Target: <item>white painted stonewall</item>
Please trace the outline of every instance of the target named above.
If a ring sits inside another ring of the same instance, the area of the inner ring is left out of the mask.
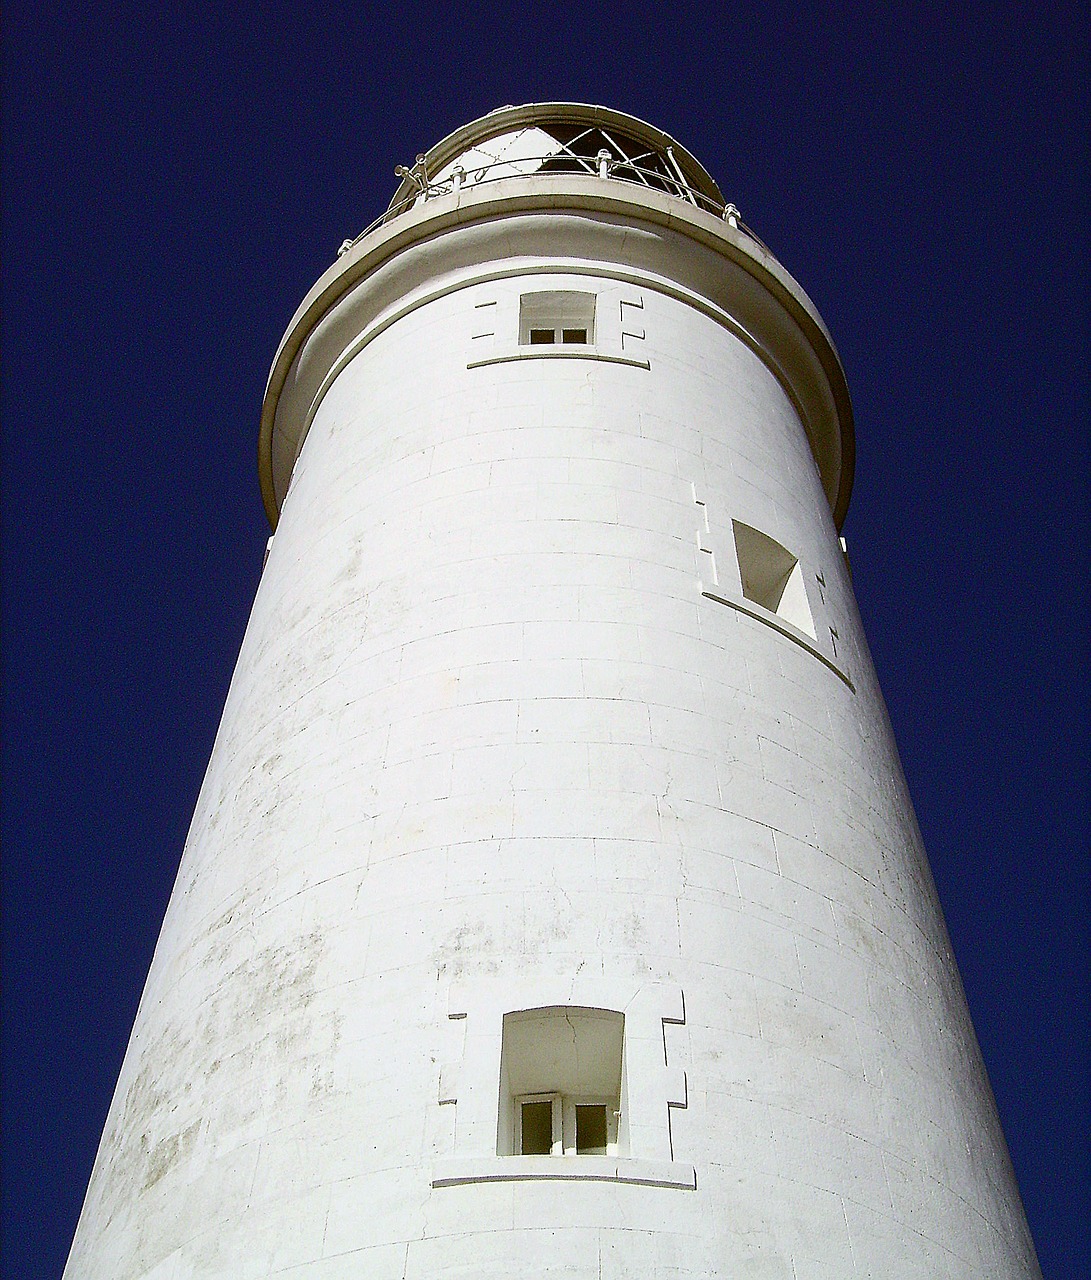
[[[275,533],[65,1274],[102,1280],[434,1280],[438,1277],[746,1277],[750,1280],[1025,1278],[1040,1274],[859,618],[838,533],[852,483],[852,420],[844,377],[829,337],[802,290],[747,232],[698,163],[657,129],[604,109],[548,104],[496,112],[443,142],[404,178],[391,219],[349,246],[300,307],[273,366],[262,425],[262,485]]]

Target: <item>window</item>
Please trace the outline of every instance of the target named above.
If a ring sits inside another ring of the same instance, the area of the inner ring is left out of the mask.
[[[554,345],[589,345],[594,342],[595,294],[567,291],[549,291],[522,295],[520,301],[520,344],[537,346]]]
[[[802,570],[797,558],[772,538],[747,525],[733,520],[733,531],[743,597],[774,614],[814,639],[815,635],[814,623],[807,598]]]
[[[517,1104],[519,1112],[517,1130],[519,1154],[528,1155],[551,1155],[556,1144],[560,1154],[562,1138],[560,1095],[552,1094],[544,1097],[532,1096],[519,1099]]]
[[[590,1181],[695,1190],[695,1166],[675,1157],[672,1117],[687,1108],[687,1073],[676,1057],[670,1027],[685,1025],[685,1002],[680,986],[582,973],[549,977],[530,967],[524,974],[499,973],[490,981],[452,984],[448,1007],[450,1053],[444,1053],[439,1076],[438,1104],[456,1111],[443,1152],[438,1150],[430,1185],[437,1187],[517,1181]],[[545,1004],[552,998],[586,1003]]]
[[[575,1147],[578,1154],[606,1154],[611,1134],[611,1127],[607,1104],[603,1103],[576,1103],[574,1108],[575,1112]],[[616,1128],[613,1134],[613,1141],[616,1147]]]
[[[502,1155],[570,1156],[619,1154],[619,1121],[622,1109],[622,1070],[624,1015],[615,1011],[577,1007],[555,1007],[514,1012],[504,1016],[497,1151]]]
[[[585,1100],[578,1101],[566,1095],[555,1094],[522,1096],[515,1099],[514,1131],[516,1155],[598,1155],[617,1154],[618,1107],[616,1097],[593,1101]]]

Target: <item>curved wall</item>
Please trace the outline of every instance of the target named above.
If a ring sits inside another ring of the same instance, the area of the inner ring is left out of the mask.
[[[317,400],[275,534],[70,1260],[69,1276],[154,1277],[708,1276],[1027,1276],[1037,1267],[811,445],[784,382],[741,334],[662,284],[664,258],[645,264],[635,235],[608,261],[512,241],[489,280],[433,258],[417,280],[430,299],[407,309],[404,290],[337,332],[335,347],[375,334],[336,370]],[[504,1014],[567,1007],[625,1020],[617,1148],[604,1155],[509,1156]],[[735,522],[797,557],[809,629],[744,596]],[[549,290],[595,294],[594,344],[548,351],[518,343],[520,297]]]

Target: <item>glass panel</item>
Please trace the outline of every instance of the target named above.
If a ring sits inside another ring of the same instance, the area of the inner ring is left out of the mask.
[[[548,329],[542,328],[532,328],[530,331],[530,345],[542,345],[553,344],[555,341],[555,332],[552,328]]]
[[[548,1100],[523,1103],[521,1107],[521,1153],[525,1155],[550,1155],[552,1150],[552,1102]]]
[[[576,1149],[579,1154],[606,1154],[607,1134],[606,1106],[599,1104],[577,1104],[575,1109],[576,1113]]]
[[[584,328],[567,328],[562,331],[562,341],[565,343],[570,343],[587,344],[587,330]]]

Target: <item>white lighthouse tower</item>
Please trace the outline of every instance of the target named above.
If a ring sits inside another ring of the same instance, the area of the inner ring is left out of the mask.
[[[344,249],[299,307],[273,363],[261,421],[260,480],[274,536],[69,1260],[68,1280],[436,1280],[443,1277],[746,1277],[763,1280],[1033,1278],[1039,1271],[859,619],[839,535],[852,487],[853,427],[846,381],[830,336],[804,292],[745,226],[698,161],[658,129],[609,109],[556,103],[502,109],[455,132],[406,170],[388,214]]]

